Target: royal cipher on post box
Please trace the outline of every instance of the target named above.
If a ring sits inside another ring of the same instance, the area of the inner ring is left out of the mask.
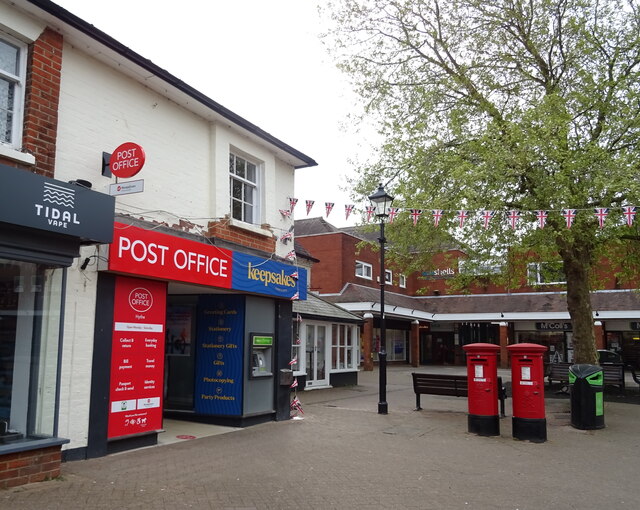
[[[468,401],[468,431],[483,436],[494,436],[500,434],[498,407],[497,357],[500,349],[497,345],[485,343],[476,343],[463,346],[467,359]]]
[[[512,423],[513,437],[517,439],[528,440],[535,442],[544,442],[547,438],[544,393],[544,374],[543,355],[547,347],[529,343],[522,343],[506,346],[511,358],[512,382],[512,398],[513,414]]]

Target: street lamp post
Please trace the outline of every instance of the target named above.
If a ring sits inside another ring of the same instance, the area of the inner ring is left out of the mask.
[[[380,343],[378,352],[379,370],[379,393],[378,414],[388,414],[388,405],[386,399],[387,367],[386,336],[385,311],[385,282],[386,278],[385,267],[385,245],[386,241],[384,231],[384,221],[388,214],[387,212],[391,205],[394,198],[387,194],[382,183],[380,183],[378,190],[372,195],[368,197],[370,201],[375,208],[376,213],[376,217],[380,219],[380,236],[379,238],[380,246]]]

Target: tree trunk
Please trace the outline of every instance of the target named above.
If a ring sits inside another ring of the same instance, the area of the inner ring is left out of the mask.
[[[560,250],[563,261],[567,284],[567,305],[573,328],[574,363],[597,364],[598,360],[595,339],[590,293],[589,276],[591,264],[590,249],[583,247],[577,247],[579,243],[575,242]]]

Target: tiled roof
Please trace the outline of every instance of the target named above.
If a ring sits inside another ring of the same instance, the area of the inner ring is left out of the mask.
[[[300,220],[295,220],[294,225],[294,232],[296,237],[308,235],[314,235],[330,233],[340,233],[341,230],[332,225],[323,218],[321,217],[316,217],[314,218],[308,218]]]
[[[361,322],[361,318],[309,292],[306,300],[298,301],[293,301],[293,313],[300,313],[303,317],[308,316],[329,319],[339,322]]]

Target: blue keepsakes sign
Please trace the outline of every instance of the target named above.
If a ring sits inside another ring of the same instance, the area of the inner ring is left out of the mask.
[[[245,315],[245,296],[234,296],[200,295],[198,303],[197,354],[195,394],[195,411],[200,414],[223,415],[242,416],[244,331]]]
[[[305,300],[307,296],[307,273],[306,269],[241,253],[233,252],[232,289],[285,298]]]

